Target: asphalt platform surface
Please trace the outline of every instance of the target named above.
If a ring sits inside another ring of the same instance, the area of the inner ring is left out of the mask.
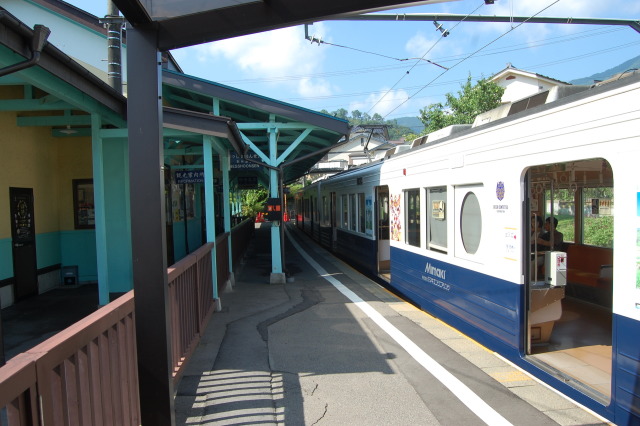
[[[607,424],[452,328],[405,302],[333,257],[288,224],[285,251],[285,269],[288,273],[286,284],[271,284],[270,224],[258,224],[253,240],[235,277],[234,285],[220,296],[222,309],[213,315],[176,391],[176,425],[478,425],[489,424],[536,425],[594,425]]]

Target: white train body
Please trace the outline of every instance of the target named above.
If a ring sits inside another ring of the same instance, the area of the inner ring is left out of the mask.
[[[546,381],[552,386],[618,424],[640,424],[640,242],[640,78],[635,76],[587,90],[432,142],[430,135],[426,143],[363,167],[345,172],[307,188],[299,204],[299,227],[363,270],[385,278],[390,286],[420,306]],[[554,358],[597,346],[606,360],[596,383],[571,369],[554,365]],[[536,215],[561,222],[565,234],[547,233],[549,250],[531,225]],[[567,324],[587,332],[594,329],[587,321],[602,318],[587,340],[572,334]]]

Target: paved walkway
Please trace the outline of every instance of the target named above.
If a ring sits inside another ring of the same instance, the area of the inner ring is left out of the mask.
[[[289,239],[286,245],[286,267],[292,279],[282,285],[268,285],[271,267],[268,223],[258,229],[243,266],[237,274],[235,287],[222,295],[222,311],[214,314],[177,390],[176,402],[176,424],[181,425],[221,424],[360,425],[451,425],[455,424],[572,425],[598,425],[601,421],[458,332],[395,296],[342,263],[290,228],[287,232],[321,271],[314,270]],[[441,365],[446,371],[439,370],[435,363]]]

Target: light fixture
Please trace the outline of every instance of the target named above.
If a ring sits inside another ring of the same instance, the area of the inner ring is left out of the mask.
[[[434,20],[433,23],[437,30],[441,32],[443,37],[447,37],[449,35],[449,31],[443,28],[443,25]]]
[[[67,124],[66,129],[59,130],[59,132],[67,135],[76,134],[77,132],[77,130],[71,129],[70,125],[68,125]]]

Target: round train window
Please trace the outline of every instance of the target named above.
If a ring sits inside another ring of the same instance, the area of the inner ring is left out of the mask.
[[[467,253],[471,254],[475,254],[480,244],[482,231],[482,221],[479,201],[477,197],[473,192],[470,192],[465,195],[461,209],[461,221],[460,225],[462,242]]]

